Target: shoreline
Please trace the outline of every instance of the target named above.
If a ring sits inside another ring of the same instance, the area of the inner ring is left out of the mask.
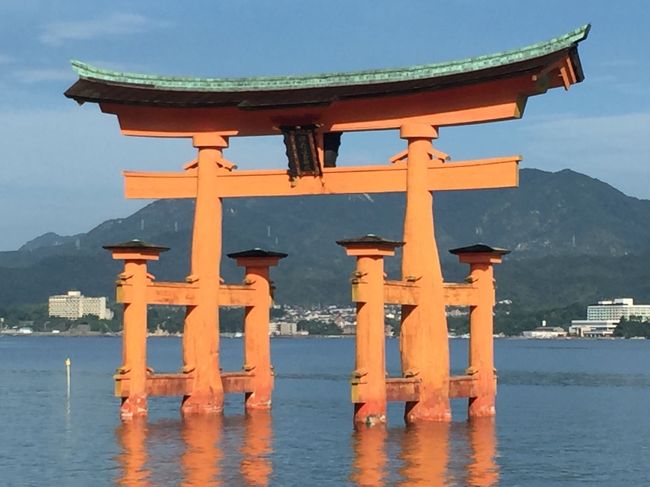
[[[123,333],[119,332],[112,333],[98,332],[75,333],[73,332],[35,332],[27,333],[11,330],[0,330],[0,337],[6,336],[9,337],[121,337]],[[571,336],[552,338],[532,338],[520,336],[498,336],[494,335],[494,340],[499,340],[503,339],[512,340],[547,341],[568,341],[577,340],[581,341],[602,340],[646,340],[645,337],[575,337]],[[270,339],[311,339],[315,338],[336,339],[349,339],[357,337],[353,334],[337,335],[306,335],[298,334],[296,335],[270,335]],[[182,338],[182,333],[148,333],[146,338]],[[219,338],[228,339],[242,340],[245,336],[231,333],[222,333]],[[469,338],[465,336],[449,336],[448,338],[452,340],[468,340]],[[388,339],[400,339],[396,336],[387,336]]]

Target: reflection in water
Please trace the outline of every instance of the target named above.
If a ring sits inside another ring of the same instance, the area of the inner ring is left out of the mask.
[[[198,415],[186,416],[180,420],[165,420],[147,424],[146,418],[136,418],[122,424],[115,430],[120,452],[116,458],[121,472],[115,483],[125,486],[169,485],[202,486],[235,485],[267,486],[272,472],[272,430],[271,415],[267,410],[246,415],[242,425],[241,417],[225,418],[221,415]],[[241,447],[229,448],[224,442],[224,432]]]
[[[441,486],[448,485],[446,477],[448,459],[450,423],[423,422],[406,426],[402,435],[400,458],[403,464],[400,471],[403,481],[400,485],[417,486]]]
[[[499,478],[499,470],[496,462],[497,450],[497,444],[494,418],[474,418],[468,425],[468,433],[472,456],[472,460],[467,467],[467,485],[481,487],[490,487],[498,484]]]
[[[385,450],[385,442],[387,433],[385,425],[377,425],[373,427],[360,426],[354,433],[353,438],[354,462],[351,480],[360,486],[383,486],[386,475],[387,459],[387,454]]]
[[[223,422],[223,416],[219,414],[199,414],[183,416],[181,435],[186,447],[181,457],[181,464],[183,473],[181,485],[192,486],[216,486],[221,484],[218,478],[219,466],[222,456],[222,452],[219,444]]]
[[[116,431],[116,435],[121,448],[121,454],[117,457],[122,469],[122,476],[116,480],[118,485],[131,486],[144,486],[149,485],[150,472],[146,469],[147,455],[145,441],[146,443],[147,427],[146,418],[135,418],[132,420],[121,424]]]
[[[264,486],[268,485],[270,476],[272,472],[272,463],[270,457],[272,450],[272,434],[271,415],[269,411],[250,411],[246,415],[243,444],[241,450],[242,457],[240,465],[240,471],[246,485],[255,486]]]
[[[361,428],[354,433],[353,440],[354,462],[350,478],[357,486],[379,486],[383,485],[426,486],[463,485],[481,487],[491,487],[499,484],[499,469],[496,463],[497,449],[495,423],[493,418],[483,418],[464,423],[424,423],[395,428],[388,431],[383,427]],[[401,478],[395,483],[389,477],[391,471],[395,471],[392,461],[401,463],[397,470]],[[397,455],[388,454],[395,447],[391,444],[396,439]],[[462,454],[466,458],[457,458]],[[457,471],[460,464],[461,472]]]

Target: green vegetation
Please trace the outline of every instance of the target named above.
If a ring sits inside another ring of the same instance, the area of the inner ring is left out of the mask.
[[[4,327],[17,327],[26,326],[30,327],[37,332],[50,332],[54,330],[62,331],[69,331],[73,330],[80,325],[88,325],[93,332],[109,333],[113,333],[121,330],[122,324],[121,309],[112,320],[101,320],[94,316],[85,316],[77,320],[71,320],[63,318],[53,317],[48,316],[47,305],[43,304],[38,305],[24,305],[0,309],[0,317],[4,318]]]
[[[650,302],[650,268],[638,264],[650,260],[650,202],[628,197],[606,184],[568,170],[552,173],[531,169],[521,169],[519,190],[444,192],[436,195],[436,232],[446,282],[462,282],[468,270],[446,251],[478,240],[514,250],[495,271],[498,299],[511,299],[511,307],[497,306],[495,321],[496,331],[514,335],[536,326],[545,318],[550,326],[565,326],[573,319],[584,317],[586,306],[605,297],[632,296],[639,302]],[[290,253],[272,272],[277,303],[307,306],[350,303],[349,277],[355,264],[334,241],[341,238],[373,233],[397,240],[401,237],[404,203],[403,194],[362,195],[234,199],[224,201],[224,253],[255,247],[265,247]],[[187,274],[193,205],[191,200],[158,200],[127,218],[105,222],[88,233],[69,237],[46,234],[11,252],[0,252],[0,309],[7,322],[31,320],[33,303],[46,303],[48,296],[76,288],[88,296],[114,296],[114,278],[120,271],[120,262],[113,261],[101,245],[137,238],[171,247],[158,262],[152,262],[148,269],[160,281],[183,281]],[[174,333],[182,328],[184,309],[171,307],[155,307],[150,310],[150,330],[158,328]],[[240,310],[222,310],[221,330],[240,331],[243,318]],[[220,272],[227,283],[241,283],[243,270],[224,257]],[[391,280],[399,276],[400,256],[386,259],[386,272]],[[460,334],[467,329],[467,318],[450,318],[450,327]],[[42,315],[35,317],[36,327],[48,320]],[[112,323],[91,325],[113,329]]]
[[[622,318],[614,331],[614,336],[627,338],[638,337],[650,338],[650,323],[637,316],[632,316],[630,319]]]
[[[341,335],[342,331],[339,327],[332,323],[325,323],[320,321],[312,320],[302,320],[297,323],[297,327],[299,331],[307,331],[311,335]]]

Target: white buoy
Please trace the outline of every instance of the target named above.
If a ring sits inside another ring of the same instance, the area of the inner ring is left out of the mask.
[[[66,358],[65,363],[66,367],[67,387],[67,394],[68,398],[70,396],[71,386],[71,362],[70,358]]]

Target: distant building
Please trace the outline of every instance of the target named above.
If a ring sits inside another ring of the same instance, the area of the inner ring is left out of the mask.
[[[633,316],[640,317],[645,320],[650,319],[650,305],[635,305],[633,298],[615,298],[617,299],[600,301],[596,304],[587,307],[587,320],[591,321],[604,320],[615,320],[618,322],[622,318],[628,319]]]
[[[615,330],[620,320],[572,320],[571,325],[569,328],[569,334],[573,336],[589,338],[597,338],[612,337]]]
[[[58,295],[50,296],[49,301],[48,313],[50,317],[60,317],[75,320],[87,315],[92,315],[96,316],[100,319],[113,319],[113,313],[107,306],[107,297],[85,297],[78,291],[69,291],[64,295]]]
[[[279,324],[279,330],[278,330],[280,335],[294,335],[298,334],[297,323],[287,322],[283,322]]]
[[[523,331],[522,333],[523,337],[528,338],[537,338],[541,339],[556,338],[562,338],[567,336],[567,332],[561,327],[552,327],[543,325],[534,329],[535,330]]]

